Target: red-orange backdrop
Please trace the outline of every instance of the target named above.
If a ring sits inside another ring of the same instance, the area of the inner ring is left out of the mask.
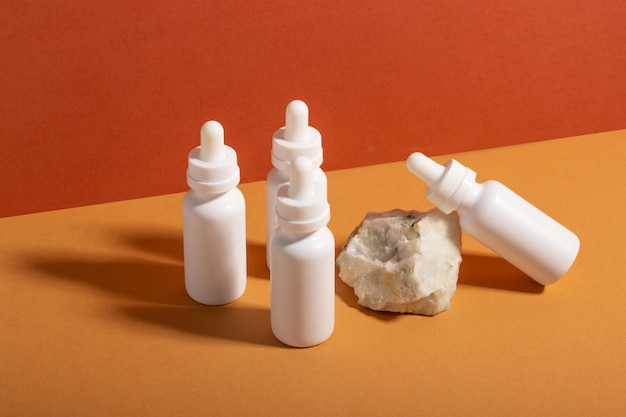
[[[626,3],[622,0],[602,0],[591,2],[486,0],[479,2],[446,0],[434,2],[354,0],[342,1],[185,1],[91,2],[68,0],[60,2],[4,2],[0,19],[0,173],[2,181],[0,216],[5,216],[186,190],[185,175],[187,152],[199,142],[199,128],[206,119],[217,119],[225,126],[227,143],[238,149],[243,181],[263,180],[270,167],[270,137],[284,122],[284,105],[296,97],[309,103],[312,124],[323,133],[326,170],[400,160],[416,149],[432,154],[520,143],[626,127]]]

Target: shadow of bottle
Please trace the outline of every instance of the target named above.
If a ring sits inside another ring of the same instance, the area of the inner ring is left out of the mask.
[[[238,301],[222,306],[206,306],[193,301],[185,291],[182,240],[181,232],[173,231],[167,233],[145,230],[135,231],[131,234],[120,234],[114,238],[117,244],[125,244],[132,248],[137,255],[128,258],[106,254],[96,256],[77,253],[67,254],[32,254],[24,258],[25,266],[38,271],[37,277],[48,279],[63,280],[89,289],[88,297],[97,297],[108,305],[107,310],[119,313],[118,324],[122,324],[127,319],[150,325],[194,335],[272,346],[283,346],[272,335],[270,327],[270,308],[254,307]],[[248,243],[250,277],[269,278],[268,270],[257,259],[265,260],[265,248],[258,245]]]
[[[463,254],[463,260],[460,267],[458,285],[469,285],[494,289],[527,293],[534,294],[540,294],[544,291],[544,287],[529,277],[504,259],[496,256],[469,254]]]

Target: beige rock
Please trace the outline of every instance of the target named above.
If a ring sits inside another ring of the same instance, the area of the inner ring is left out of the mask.
[[[436,209],[426,212],[396,210],[380,213],[370,212],[356,229],[352,233],[337,259],[339,270],[339,277],[347,284],[353,288],[360,304],[373,310],[428,315],[434,315],[449,309],[451,299],[455,291],[461,259],[461,232],[458,217],[455,213],[447,215]]]

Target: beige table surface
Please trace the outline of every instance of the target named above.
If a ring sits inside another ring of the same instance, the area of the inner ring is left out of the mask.
[[[228,306],[208,307],[193,302],[184,291],[181,224],[181,194],[171,195],[0,219],[0,416],[135,416],[246,415],[279,416],[336,415],[375,416],[418,415],[521,416],[626,415],[626,186],[626,130],[453,155],[478,172],[478,180],[498,179],[573,230],[581,239],[581,252],[571,271],[556,284],[543,288],[465,235],[458,289],[449,311],[430,317],[373,312],[358,306],[351,288],[336,280],[336,331],[326,343],[310,349],[291,349],[274,340],[269,325],[269,274],[265,266],[264,182],[242,184],[248,215],[248,287],[243,297]],[[432,207],[423,196],[425,186],[399,162],[328,173],[333,232],[339,248],[368,210],[409,209],[427,210]],[[443,163],[449,156],[435,158]]]

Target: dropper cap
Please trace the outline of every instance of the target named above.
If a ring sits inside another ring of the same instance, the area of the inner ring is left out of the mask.
[[[277,130],[274,134],[272,140],[272,164],[277,168],[283,170],[288,170],[289,163],[296,157],[300,155],[308,157],[315,167],[319,167],[323,161],[323,152],[320,132],[309,124],[309,110],[307,104],[300,100],[293,100],[287,105],[285,113],[285,126]]]
[[[292,232],[303,233],[313,232],[325,226],[330,219],[330,208],[326,198],[326,194],[320,185],[314,182],[313,175],[314,165],[306,156],[298,156],[290,163],[289,178],[289,183],[283,185],[278,189],[277,196],[276,212],[279,226]]]
[[[187,182],[190,187],[195,190],[208,193],[223,193],[236,187],[240,180],[240,171],[237,161],[237,155],[234,149],[224,144],[224,129],[219,122],[213,120],[205,123],[200,129],[201,145],[193,149],[189,154],[188,159]]]
[[[284,139],[294,143],[307,142],[311,133],[309,130],[309,110],[307,104],[300,100],[294,100],[287,105],[285,115],[285,124]]]
[[[470,188],[475,184],[476,173],[472,170],[464,166],[455,160],[449,160],[445,165],[441,165],[419,152],[410,155],[406,162],[409,171],[418,177],[428,185],[428,189],[425,196],[438,207],[442,211],[447,214],[451,213],[459,207]]]
[[[218,122],[213,120],[205,123],[201,128],[201,136],[200,159],[205,162],[210,163],[218,163],[226,158],[226,154],[224,150],[224,130],[222,125]]]

